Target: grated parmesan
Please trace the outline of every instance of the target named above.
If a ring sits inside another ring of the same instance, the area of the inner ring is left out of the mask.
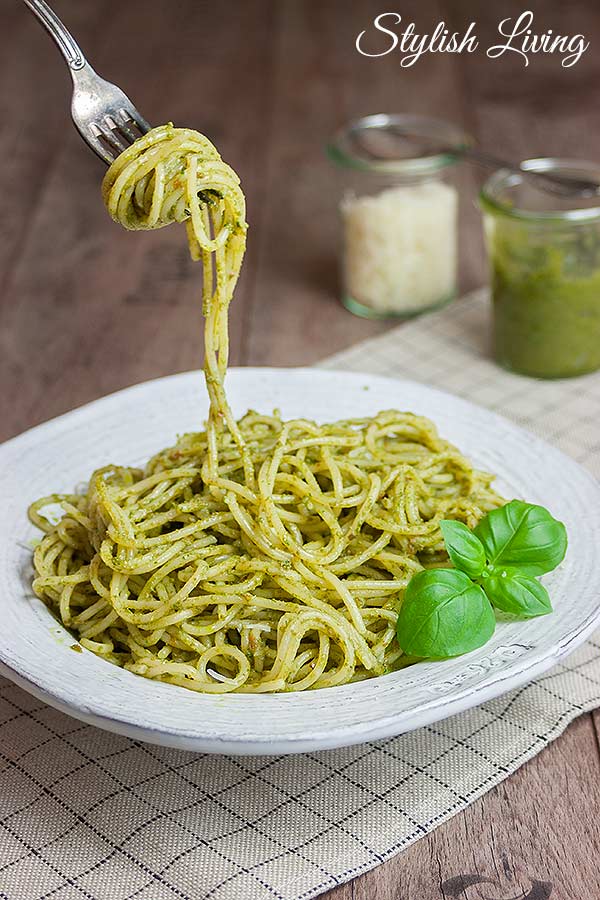
[[[431,181],[415,185],[392,187],[372,196],[348,197],[341,204],[344,236],[344,271],[346,299],[381,315],[399,315],[416,313],[440,304],[451,298],[455,291],[457,252],[456,248],[457,190],[439,181]]]

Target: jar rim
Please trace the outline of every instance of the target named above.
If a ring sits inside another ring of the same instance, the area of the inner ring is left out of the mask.
[[[479,192],[479,203],[484,211],[505,216],[512,219],[534,223],[591,222],[600,220],[600,206],[576,207],[563,210],[534,210],[514,205],[501,199],[503,190],[523,184],[525,176],[514,170],[506,169],[499,169],[488,178]],[[600,165],[587,161],[553,157],[537,157],[524,160],[520,165],[526,171],[544,173],[569,174],[575,177],[597,180],[600,188]]]
[[[379,113],[352,120],[336,132],[327,146],[327,153],[330,160],[342,167],[383,174],[395,174],[407,177],[425,177],[432,175],[457,162],[466,148],[472,144],[472,140],[460,126],[445,120],[413,114],[389,114]],[[362,134],[371,134],[377,131],[386,132],[395,137],[411,137],[437,141],[443,149],[410,157],[384,158],[362,154],[356,150]]]

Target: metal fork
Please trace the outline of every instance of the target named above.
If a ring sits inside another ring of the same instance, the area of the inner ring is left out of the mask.
[[[120,88],[100,77],[88,62],[74,38],[45,0],[24,0],[27,6],[52,36],[68,65],[74,85],[71,108],[73,122],[86,143],[108,165],[139,137],[149,131],[151,127]]]

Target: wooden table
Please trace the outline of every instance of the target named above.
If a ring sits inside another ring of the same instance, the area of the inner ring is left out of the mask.
[[[56,7],[77,34],[99,71],[126,89],[150,121],[183,123],[206,132],[243,178],[251,228],[244,272],[231,313],[232,364],[305,365],[390,326],[353,318],[337,301],[335,188],[323,147],[332,130],[351,117],[384,110],[422,112],[459,121],[486,146],[516,158],[543,154],[599,157],[600,9],[595,2],[529,2],[541,31],[584,32],[593,45],[578,66],[563,70],[557,57],[533,57],[527,70],[515,54],[491,61],[483,53],[427,56],[412,68],[401,69],[396,53],[376,60],[357,55],[355,37],[384,7],[368,0],[162,0],[56,0]],[[18,2],[2,10],[0,148],[3,215],[0,220],[0,429],[2,438],[126,385],[200,365],[199,281],[178,229],[126,235],[108,219],[99,197],[102,166],[85,148],[69,123],[69,76],[52,44]],[[600,806],[599,716],[580,717],[559,740],[468,810],[380,868],[328,894],[328,900],[433,900],[457,895],[442,887],[449,878],[471,872],[498,879],[502,887],[486,886],[487,897],[527,895],[533,879],[553,885],[528,894],[530,900],[590,900],[600,897],[598,810]],[[493,43],[499,18],[522,12],[523,3],[482,4],[476,0],[406,1],[399,5],[406,21],[415,18],[423,33],[442,18],[459,30],[475,18],[483,46]],[[480,222],[475,204],[476,172],[463,171],[461,287],[468,290],[486,278]],[[460,897],[477,898],[477,888],[468,888]]]

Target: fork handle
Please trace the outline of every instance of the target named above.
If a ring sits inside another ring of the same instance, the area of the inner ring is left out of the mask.
[[[56,14],[44,0],[23,0],[30,10],[47,30],[57,45],[73,74],[87,65],[87,61],[81,49],[75,39]]]

